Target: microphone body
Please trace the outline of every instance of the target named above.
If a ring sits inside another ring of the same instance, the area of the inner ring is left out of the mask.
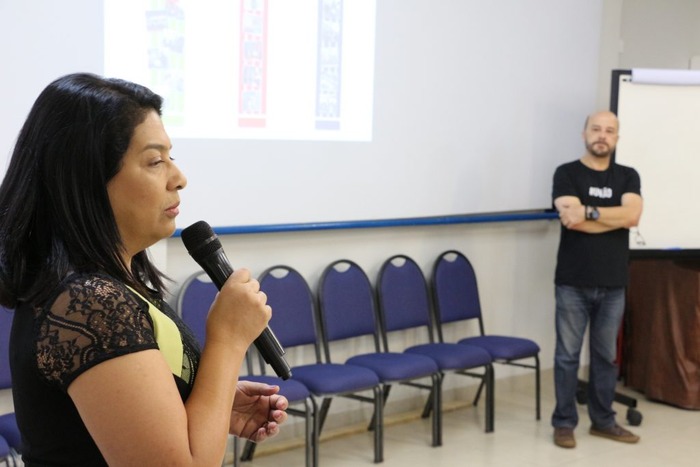
[[[219,291],[228,278],[234,272],[218,238],[206,222],[200,221],[182,231],[182,239],[189,253],[210,278]],[[255,339],[254,344],[266,363],[270,365],[278,376],[285,380],[291,377],[291,368],[282,355],[286,353],[272,331],[268,326],[263,331],[259,337]]]

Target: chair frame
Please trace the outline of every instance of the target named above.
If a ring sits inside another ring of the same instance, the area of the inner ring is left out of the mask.
[[[435,336],[435,330],[436,324],[433,317],[433,305],[427,281],[421,269],[413,259],[403,254],[396,254],[385,260],[380,269],[377,282],[377,294],[382,325],[387,332],[391,331],[387,323],[386,307],[384,303],[383,277],[387,268],[396,260],[401,260],[413,265],[420,274],[421,282],[421,289],[425,296],[426,307],[425,314],[420,323],[402,326],[392,330],[402,330],[412,328],[426,327],[428,344],[446,344],[440,337],[440,332],[436,341]],[[485,425],[485,432],[489,433],[494,431],[495,419],[494,415],[495,411],[495,382],[492,362],[474,367],[458,369],[441,370],[440,375],[441,385],[447,372],[476,378],[480,380],[479,393],[483,386],[486,390]],[[442,398],[440,392],[432,391],[424,407],[422,417],[426,418],[433,409],[433,397]],[[484,368],[483,372],[472,371],[480,366]],[[473,406],[477,405],[478,398],[474,398]],[[388,350],[388,342],[385,344]]]
[[[479,331],[479,336],[489,336],[485,332],[484,321],[480,303],[476,273],[469,259],[461,252],[453,249],[445,251],[438,256],[434,263],[433,268],[431,282],[433,309],[433,318],[438,336],[439,341],[443,341],[442,325],[453,322],[477,319]],[[473,275],[473,289],[476,295],[475,300],[478,306],[478,312],[474,312],[474,316],[466,316],[458,319],[444,320],[440,311],[439,288],[437,282],[438,270],[441,262],[447,255],[454,255],[461,260],[465,261]],[[541,420],[541,381],[539,353],[513,359],[507,359],[494,357],[495,363],[530,369],[535,371],[536,420]],[[475,406],[477,404],[484,386],[483,381],[476,395],[474,402]],[[535,362],[533,365],[519,361],[527,358],[534,358]],[[522,339],[530,341],[529,339],[511,336],[516,339]],[[470,345],[480,345],[477,343],[470,343]]]
[[[388,351],[388,341],[376,301],[376,293],[373,286],[366,273],[357,263],[347,259],[339,259],[326,266],[319,281],[317,297],[318,295],[317,318],[321,331],[323,352],[325,361],[332,362],[330,348],[332,342],[339,341],[367,336],[371,336],[374,344],[374,352],[363,353],[362,357],[385,354],[395,354],[399,358],[413,358],[411,354],[392,352]],[[349,332],[342,336],[338,335],[332,335],[329,331],[327,305],[325,300],[326,284],[326,278],[340,265],[346,265],[349,269],[353,269],[360,274],[367,287],[369,311],[373,322],[361,331]],[[440,371],[431,374],[397,380],[380,379],[383,393],[383,403],[386,404],[393,383],[405,385],[427,390],[432,394],[441,392],[441,380]],[[441,446],[442,442],[441,398],[437,397],[431,400],[432,418],[432,446]],[[431,384],[426,384],[419,381],[426,378],[431,378]],[[375,423],[374,418],[367,429],[374,430]],[[351,357],[346,363],[361,364]]]
[[[318,458],[318,445],[320,441],[320,437],[333,397],[343,397],[373,404],[373,420],[375,420],[374,441],[374,463],[383,462],[383,393],[381,383],[375,385],[360,391],[353,390],[329,393],[316,393],[310,386],[309,388],[314,399],[319,398],[321,403],[317,405],[314,428],[314,448]],[[293,347],[312,346],[315,356],[315,362],[296,366],[297,369],[311,365],[333,365],[339,368],[344,365],[335,364],[324,360],[322,354],[323,339],[322,334],[322,329],[318,321],[318,314],[316,310],[317,303],[312,291],[304,277],[295,269],[286,265],[276,265],[266,269],[259,277],[261,289],[268,294],[268,300],[271,296],[265,288],[265,281],[268,276],[274,277],[274,271],[284,271],[288,274],[296,274],[303,282],[305,288],[304,292],[309,296],[309,317],[314,321],[313,338],[303,342],[296,342],[291,345],[286,341],[283,332],[275,332],[282,346],[289,348]],[[292,367],[292,379],[304,382],[303,378],[294,372],[296,367]],[[269,325],[274,331],[276,325],[273,305],[273,317]],[[372,390],[372,397],[365,396],[360,393]],[[370,371],[362,367],[365,372]],[[349,368],[355,365],[348,365]]]

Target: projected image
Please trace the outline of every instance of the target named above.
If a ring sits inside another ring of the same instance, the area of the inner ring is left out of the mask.
[[[372,116],[374,69],[375,0],[105,0],[104,13],[105,75],[119,77],[146,84],[165,98],[164,121],[172,138],[184,138],[367,141],[372,139]]]

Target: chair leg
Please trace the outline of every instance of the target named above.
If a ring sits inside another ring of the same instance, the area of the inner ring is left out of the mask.
[[[233,436],[233,445],[232,449],[233,457],[233,465],[234,467],[238,467],[239,465],[238,453],[239,443],[239,439],[237,436]],[[224,465],[222,462],[222,466]]]
[[[432,446],[442,446],[442,404],[441,385],[442,379],[439,373],[432,375],[432,385],[431,394],[434,394],[432,408]]]
[[[314,398],[310,397],[305,402],[305,443],[306,441],[305,451],[306,467],[318,467],[318,454],[317,419],[317,406]]]
[[[247,439],[244,445],[243,451],[240,457],[240,460],[245,462],[252,461],[255,451],[257,444]]]
[[[422,413],[421,414],[421,418],[426,418],[431,415],[430,414],[432,410],[432,408],[434,404],[434,389],[431,389],[427,399]]]
[[[431,415],[430,414],[434,405],[434,388],[432,388],[428,397],[422,413],[420,418],[426,418]],[[444,373],[439,373],[439,376],[441,383],[444,378]]]
[[[385,405],[390,392],[391,386],[392,385],[388,384],[383,386],[383,404]],[[373,416],[368,427],[368,431],[370,431],[374,430],[375,425],[376,421],[376,415],[373,414]]]
[[[539,355],[535,354],[532,358],[536,359],[534,365],[530,364],[524,364],[512,361],[507,361],[499,362],[506,364],[534,370],[535,374],[535,378],[536,416],[536,420],[541,420],[541,387],[540,368],[540,364]]]
[[[485,379],[482,379],[474,399],[473,402],[473,406],[477,406],[481,396],[482,391],[485,385]]]
[[[486,389],[486,424],[485,431],[489,433],[494,431],[495,418],[494,414],[495,410],[495,381],[493,365],[490,364],[486,366],[484,377],[486,381],[485,385]]]
[[[540,365],[539,356],[535,354],[535,359],[536,363],[535,367],[536,387],[536,419],[539,420],[541,419],[541,388],[540,369]]]
[[[383,462],[383,410],[384,406],[383,399],[383,391],[380,384],[373,389],[374,395],[374,417],[375,421],[374,436],[374,462],[379,463]]]
[[[326,417],[332,401],[332,398],[324,398],[321,405],[318,416],[318,433],[319,437],[324,425]]]

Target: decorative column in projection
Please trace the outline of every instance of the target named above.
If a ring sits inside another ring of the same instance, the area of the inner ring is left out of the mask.
[[[158,90],[164,98],[164,124],[169,125],[184,125],[184,70],[185,16],[180,0],[151,0],[145,13],[148,45],[148,68],[150,76],[149,85]]]
[[[241,4],[240,21],[240,50],[239,67],[240,73],[239,96],[239,118],[238,123],[240,127],[265,127],[266,123],[267,39],[267,15],[268,9],[267,0],[243,0]]]
[[[319,0],[318,17],[318,50],[317,73],[316,106],[316,129],[340,130],[341,106],[341,92],[343,13],[343,0]]]

